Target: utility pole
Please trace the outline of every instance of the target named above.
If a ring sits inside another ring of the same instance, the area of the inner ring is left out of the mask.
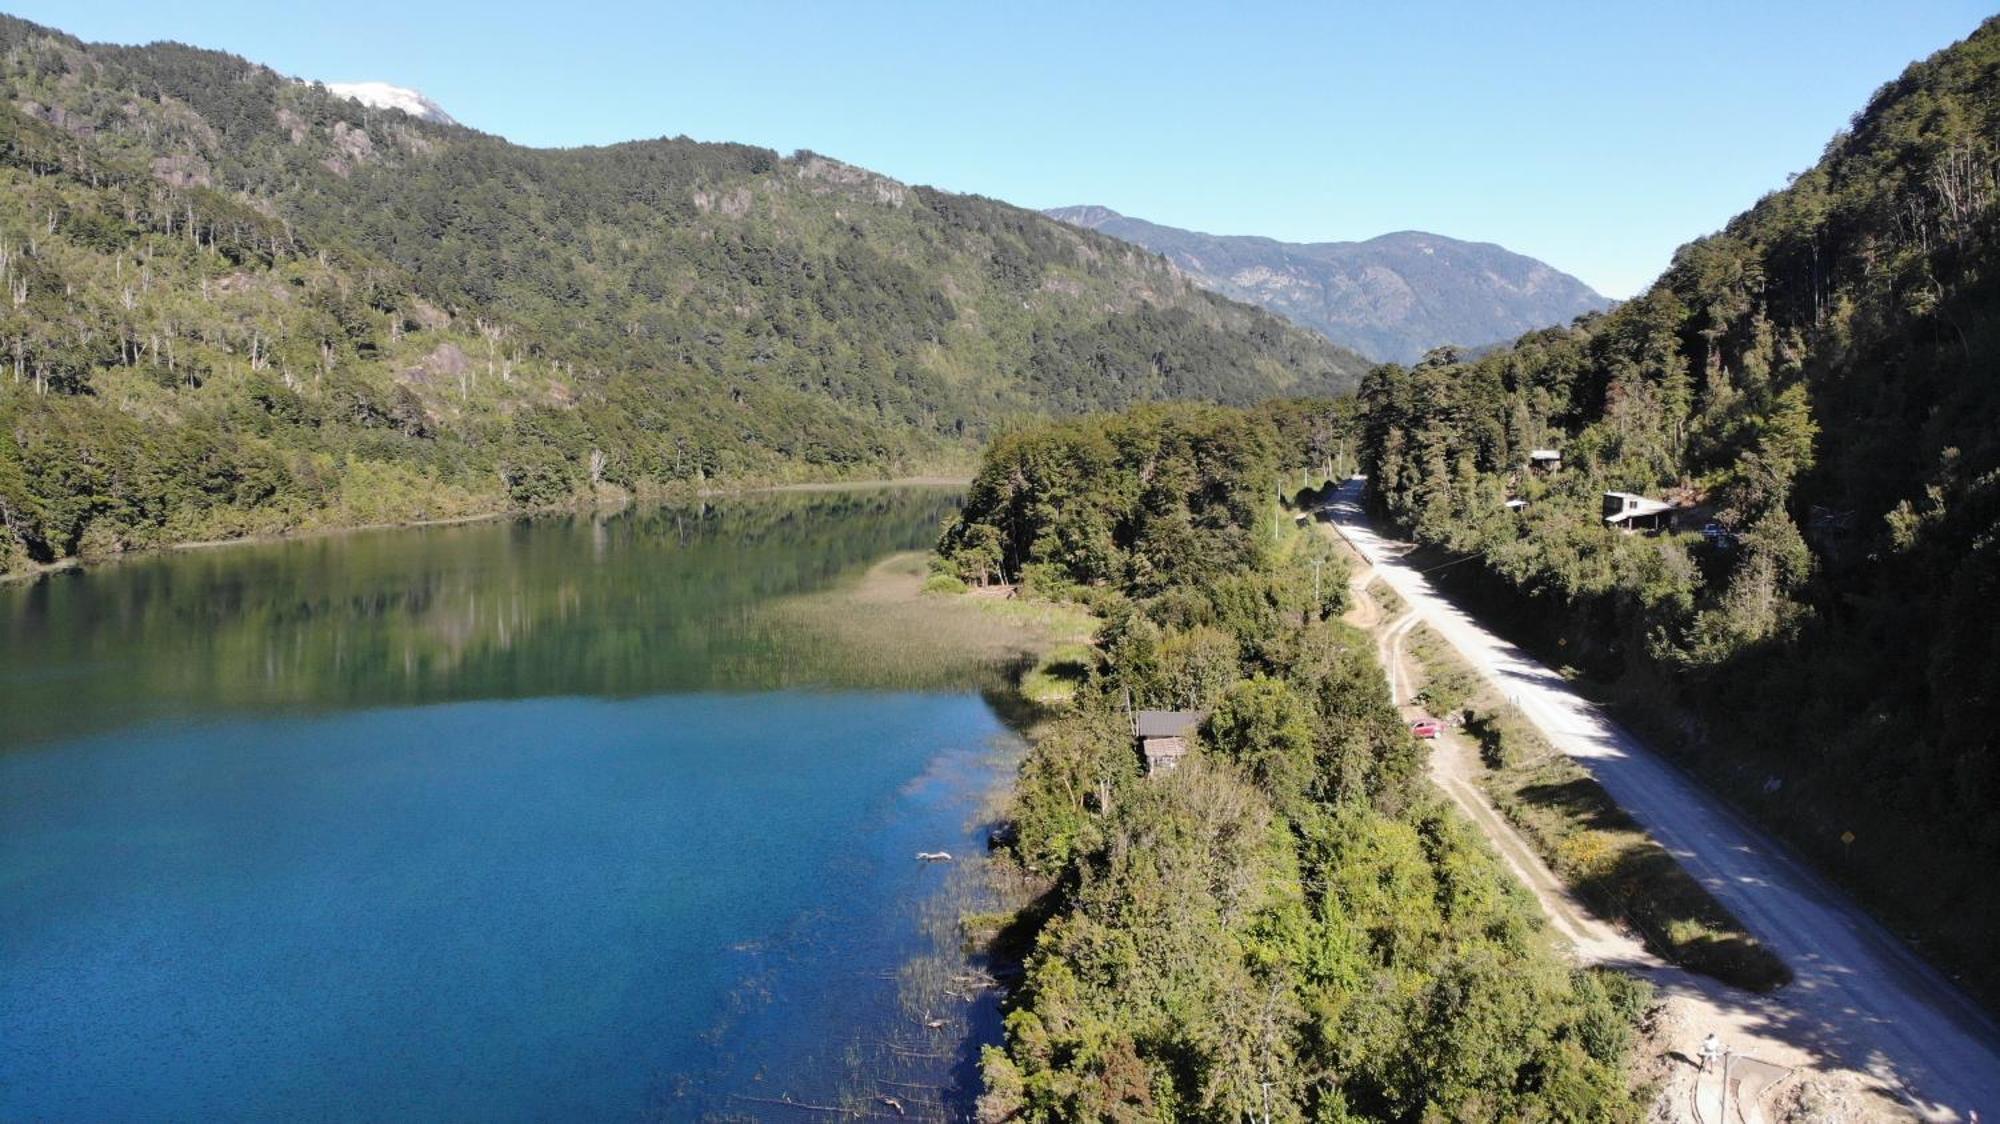
[[[1311,563],[1313,570],[1313,590],[1312,613],[1316,618],[1321,614],[1323,603],[1321,596],[1321,569],[1324,564],[1325,559],[1313,559]]]
[[[1723,1060],[1723,1076],[1721,1094],[1721,1116],[1725,1124],[1729,1117],[1730,1073],[1731,1064],[1733,1060],[1733,1050],[1725,1049]]]

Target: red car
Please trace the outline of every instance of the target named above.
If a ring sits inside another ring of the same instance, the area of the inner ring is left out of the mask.
[[[1441,733],[1441,723],[1433,719],[1423,719],[1411,723],[1410,729],[1414,736],[1421,739],[1436,739]]]

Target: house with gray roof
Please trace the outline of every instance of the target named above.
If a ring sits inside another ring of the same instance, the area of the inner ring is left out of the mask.
[[[1139,710],[1133,714],[1132,722],[1135,736],[1148,775],[1172,772],[1191,751],[1191,738],[1206,715],[1199,711]]]

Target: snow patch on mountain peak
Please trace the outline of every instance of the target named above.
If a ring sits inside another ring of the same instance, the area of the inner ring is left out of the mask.
[[[348,83],[327,83],[326,87],[330,92],[373,108],[400,110],[420,119],[440,124],[454,125],[459,124],[434,101],[417,90],[377,81]]]

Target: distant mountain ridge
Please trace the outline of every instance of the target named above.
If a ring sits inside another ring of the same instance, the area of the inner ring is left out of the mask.
[[[1567,323],[1579,314],[1607,309],[1613,303],[1581,281],[1542,262],[1491,243],[1468,242],[1419,231],[1395,232],[1360,242],[1288,243],[1260,236],[1207,234],[1151,223],[1095,204],[1048,209],[1047,216],[1128,241],[1160,254],[1212,291],[1266,308],[1377,360],[1412,362],[1443,343],[1472,349],[1514,339],[1529,330]]]

